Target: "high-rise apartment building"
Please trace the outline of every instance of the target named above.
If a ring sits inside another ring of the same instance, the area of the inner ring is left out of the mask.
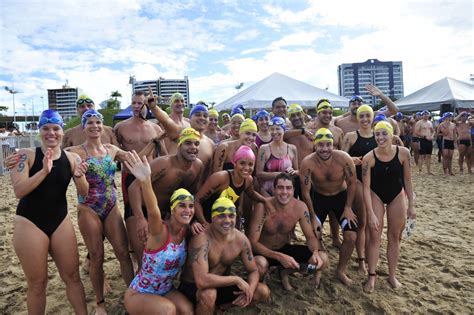
[[[365,85],[372,84],[376,86],[385,94],[390,97],[398,99],[404,96],[403,80],[402,61],[380,61],[376,59],[370,59],[361,63],[347,63],[339,65],[338,68],[339,94],[344,97],[349,98],[355,95],[359,95],[363,97],[367,104],[374,106],[378,102],[377,98],[370,95],[365,89]]]
[[[132,86],[133,92],[138,91],[143,91],[145,94],[148,93],[148,87],[151,86],[154,94],[158,95],[165,98],[169,98],[173,93],[178,92],[184,95],[185,102],[185,106],[189,108],[189,81],[187,76],[185,76],[184,79],[166,79],[161,77],[156,80],[152,80],[138,81],[132,80]]]
[[[68,86],[66,81],[66,84],[60,89],[48,89],[48,108],[58,111],[65,121],[77,115],[76,108],[76,101],[78,97],[82,92],[82,90],[78,88],[72,88]]]

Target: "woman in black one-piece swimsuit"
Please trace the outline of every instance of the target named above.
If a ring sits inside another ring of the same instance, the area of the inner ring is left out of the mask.
[[[79,273],[79,260],[77,242],[73,226],[67,212],[66,191],[73,175],[79,195],[87,195],[88,185],[84,175],[88,165],[82,162],[77,154],[61,150],[61,145],[64,134],[62,117],[54,110],[47,110],[42,113],[38,126],[40,131],[41,146],[33,149],[20,149],[18,164],[11,170],[11,180],[16,197],[20,198],[14,222],[13,244],[26,278],[28,286],[27,297],[28,313],[44,313],[46,305],[46,288],[48,277],[48,253],[51,255],[66,286],[67,296],[76,314],[87,314],[84,290]]]

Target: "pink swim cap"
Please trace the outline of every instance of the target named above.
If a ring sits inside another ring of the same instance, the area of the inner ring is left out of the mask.
[[[232,163],[235,165],[240,159],[245,158],[249,158],[255,161],[255,155],[251,148],[249,146],[245,145],[241,145],[239,149],[235,152],[233,156]]]

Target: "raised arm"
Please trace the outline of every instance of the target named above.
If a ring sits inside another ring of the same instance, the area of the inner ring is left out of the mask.
[[[144,202],[147,208],[148,216],[148,227],[151,235],[161,235],[164,229],[164,225],[161,216],[160,210],[158,206],[156,197],[153,191],[151,180],[151,170],[146,157],[140,158],[134,150],[129,153],[129,158],[124,162],[126,166],[135,177],[140,184]]]
[[[147,101],[148,107],[155,117],[158,120],[165,130],[167,135],[170,139],[170,140],[174,140],[178,138],[180,133],[181,129],[169,116],[165,111],[160,108],[157,104],[158,97],[154,96],[150,86],[148,92]]]
[[[371,84],[369,84],[365,86],[366,90],[373,96],[379,97],[387,107],[387,110],[384,111],[380,113],[382,113],[387,117],[391,116],[397,113],[399,110],[398,108],[393,101],[380,90],[375,86]]]

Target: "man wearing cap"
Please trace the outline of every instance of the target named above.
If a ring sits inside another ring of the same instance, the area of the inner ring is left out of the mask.
[[[324,128],[320,128],[316,133],[314,138],[315,152],[304,158],[300,170],[300,177],[303,199],[311,213],[311,221],[316,231],[324,222],[329,212],[334,212],[340,223],[343,234],[343,242],[339,254],[339,261],[336,270],[336,276],[344,285],[349,285],[353,282],[345,273],[347,265],[349,261],[355,245],[357,234],[357,218],[352,209],[352,206],[356,191],[356,174],[354,162],[350,156],[346,152],[338,150],[333,150],[333,136],[329,129]],[[314,190],[314,194],[311,196],[311,186]]]
[[[168,116],[179,126],[185,128],[190,127],[189,119],[185,117],[184,116],[184,107],[185,101],[184,97],[181,93],[177,92],[170,97],[171,112]]]
[[[363,97],[356,95],[350,99],[349,104],[350,115],[346,116],[345,115],[337,117],[335,121],[335,125],[343,130],[344,134],[358,129],[357,111],[358,107],[365,103]],[[384,103],[388,108],[384,111],[379,111],[387,116],[395,115],[398,111],[398,107],[394,104],[392,100],[383,93],[374,85],[369,84],[364,87],[373,96],[379,97]]]
[[[204,134],[209,124],[209,115],[207,107],[203,105],[195,105],[190,112],[190,126],[202,135],[199,146],[199,152],[198,157],[202,162],[204,166],[203,176],[202,179],[206,178],[210,171],[213,153],[214,153],[214,144],[213,140]],[[169,143],[168,152],[176,154],[177,150],[180,133],[184,128],[181,127],[174,122],[157,104],[157,97],[153,95],[151,88],[149,88],[147,102],[149,108],[156,118],[165,129],[167,137],[171,140]]]
[[[286,173],[281,173],[274,179],[274,197],[270,197],[270,202],[277,211],[271,211],[262,204],[257,204],[253,213],[249,230],[249,237],[254,253],[261,255],[256,257],[258,267],[261,276],[265,275],[268,270],[268,266],[277,266],[281,268],[280,273],[283,287],[287,290],[292,290],[288,275],[300,268],[300,264],[307,263],[311,264],[315,267],[316,271],[314,282],[315,286],[319,285],[321,273],[321,268],[328,267],[328,257],[322,245],[313,231],[307,206],[301,201],[294,198],[294,182],[292,177]],[[307,245],[296,245],[288,243],[298,222],[306,238]]]
[[[177,153],[156,158],[150,162],[152,184],[163,219],[167,219],[170,213],[170,207],[169,200],[174,191],[179,188],[185,188],[193,194],[197,193],[197,187],[203,171],[203,163],[197,158],[201,136],[197,131],[192,128],[186,128],[181,131],[178,143],[178,148]],[[139,182],[136,180],[128,187],[129,200],[132,209],[126,209],[125,214],[126,221],[130,217],[134,217],[134,223],[133,228],[129,229],[129,236],[130,242],[136,254],[139,259],[137,261],[141,267],[141,257],[148,234],[147,213],[142,204],[142,196]]]
[[[65,131],[63,141],[62,147],[65,148],[80,145],[85,142],[86,138],[84,131],[80,124]],[[90,109],[95,109],[95,105],[92,99],[91,99],[86,95],[80,95],[76,102],[76,108],[78,116],[82,117],[83,113]],[[111,127],[104,125],[103,127],[104,131],[101,136],[101,143],[106,144],[110,143],[114,145],[119,146],[117,140]]]
[[[419,162],[420,142],[419,137],[415,135],[415,127],[416,123],[422,119],[421,116],[421,112],[416,112],[411,118],[409,122],[410,131],[411,139],[412,137],[411,146],[411,150],[412,150],[416,166],[418,167],[419,166]]]
[[[471,136],[471,129],[474,128],[474,122],[471,118],[471,121],[468,120],[469,114],[468,112],[461,112],[458,116],[453,119],[456,124],[458,135],[458,143],[459,159],[459,163],[460,173],[463,174],[463,170],[464,158],[466,161],[468,173],[472,174],[471,166],[471,162],[473,151],[472,141]]]
[[[334,140],[333,144],[335,148],[340,149],[342,145],[342,142],[344,134],[342,129],[336,126],[331,123],[333,119],[333,108],[329,100],[323,99],[318,102],[316,107],[317,111],[317,118],[314,123],[311,127],[311,131],[314,133],[321,128],[329,129],[334,136]]]
[[[452,165],[453,151],[454,153],[457,131],[456,124],[452,122],[454,114],[450,112],[446,112],[443,116],[443,122],[439,124],[439,125],[436,131],[436,137],[438,134],[442,136],[442,150],[443,160],[442,158],[444,175],[454,175],[452,169]]]
[[[395,120],[398,127],[399,132],[399,136],[405,147],[408,147],[408,143],[406,137],[407,133],[407,129],[406,125],[404,121],[404,115],[400,112],[396,112],[398,113],[394,115],[393,118]]]
[[[414,136],[418,137],[420,141],[420,160],[418,166],[420,173],[422,170],[423,164],[426,164],[427,170],[428,175],[434,175],[431,171],[431,157],[433,146],[433,142],[434,130],[432,122],[429,120],[430,116],[429,111],[425,110],[421,112],[422,120],[419,120],[415,125]]]
[[[181,277],[181,282],[178,290],[186,296],[196,306],[195,310],[196,314],[213,314],[216,306],[222,306],[232,304],[239,307],[246,307],[252,302],[267,302],[270,297],[270,289],[264,284],[259,282],[259,273],[249,240],[244,234],[235,228],[236,220],[236,208],[233,202],[225,197],[221,197],[214,202],[211,212],[212,222],[204,232],[192,237],[189,246],[186,264]],[[240,258],[248,275],[246,281],[241,276],[229,274],[233,262]]]

